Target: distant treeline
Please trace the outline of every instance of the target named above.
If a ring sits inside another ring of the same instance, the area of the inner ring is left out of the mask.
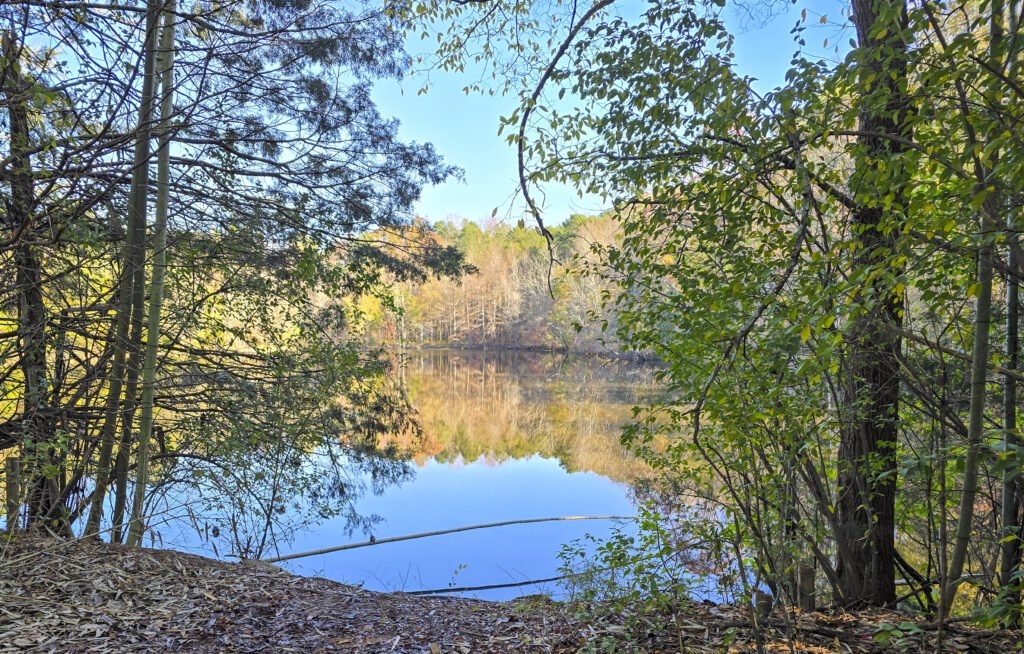
[[[395,282],[395,307],[368,299],[363,305],[368,322],[367,336],[375,343],[414,346],[444,345],[473,348],[480,347],[516,349],[537,348],[579,352],[619,352],[613,318],[602,309],[602,298],[608,291],[610,282],[592,274],[598,261],[596,251],[619,238],[618,225],[609,215],[593,217],[574,215],[560,227],[552,228],[554,261],[543,238],[534,228],[497,223],[481,228],[476,222],[439,222],[432,227],[443,244],[457,247],[476,270],[460,279],[449,278]]]

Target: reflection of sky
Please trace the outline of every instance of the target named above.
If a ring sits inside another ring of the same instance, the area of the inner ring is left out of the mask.
[[[450,465],[432,461],[418,470],[415,481],[360,500],[356,506],[362,514],[376,513],[386,518],[374,530],[375,537],[384,538],[456,527],[518,519],[579,515],[632,515],[634,510],[627,496],[627,488],[594,473],[566,473],[557,460],[534,457],[496,464],[480,461]],[[508,583],[556,576],[560,546],[589,533],[602,538],[610,533],[611,521],[572,521],[506,526],[372,546],[296,560],[283,565],[297,574],[319,575],[376,590],[412,590]],[[303,551],[366,540],[362,534],[346,535],[344,518],[322,524],[314,531],[298,535],[286,551]],[[543,591],[555,593],[557,586],[551,582],[541,588],[531,586],[474,593],[483,599],[502,599]]]

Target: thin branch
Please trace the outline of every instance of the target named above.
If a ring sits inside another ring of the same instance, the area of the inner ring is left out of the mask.
[[[553,289],[551,285],[551,272],[554,260],[553,241],[553,236],[544,224],[540,213],[529,191],[525,169],[525,132],[529,118],[544,87],[553,73],[559,61],[583,27],[589,20],[601,10],[612,4],[615,0],[600,0],[584,14],[566,37],[545,70],[529,99],[525,104],[525,108],[519,124],[517,147],[518,175],[521,189],[530,211],[538,225],[540,232],[546,240],[549,255],[548,286],[549,294],[554,298]]]

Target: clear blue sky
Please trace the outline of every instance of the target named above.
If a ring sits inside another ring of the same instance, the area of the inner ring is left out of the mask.
[[[432,143],[448,162],[465,170],[465,181],[452,180],[444,184],[426,189],[416,208],[417,214],[432,222],[453,216],[483,222],[490,218],[493,208],[498,207],[498,217],[513,223],[524,216],[522,203],[517,200],[516,151],[498,135],[499,117],[511,114],[516,105],[516,97],[466,95],[461,89],[476,78],[467,65],[467,72],[459,74],[432,73],[429,93],[416,95],[422,80],[408,79],[403,84],[379,82],[374,94],[382,113],[396,117],[401,121],[400,135],[406,140]],[[791,31],[806,7],[807,11],[806,53],[818,57],[839,58],[843,53],[850,35],[842,29],[845,19],[841,11],[849,4],[840,0],[808,0],[792,5],[786,0],[776,0],[775,16],[767,22],[751,20],[736,10],[727,10],[727,23],[736,37],[735,48],[737,64],[741,72],[758,78],[760,90],[769,90],[782,82],[796,47]],[[542,208],[547,223],[557,225],[573,213],[597,213],[604,208],[596,198],[579,198],[573,190],[548,184]],[[421,50],[419,41],[408,45],[411,53]],[[827,25],[818,22],[822,13],[828,17]],[[765,0],[750,0],[749,5],[757,5]],[[825,38],[829,41],[828,49],[821,47]],[[837,55],[834,44],[841,48]]]

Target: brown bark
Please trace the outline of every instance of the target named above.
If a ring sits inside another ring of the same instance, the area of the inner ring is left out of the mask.
[[[132,185],[128,206],[128,233],[122,261],[122,271],[119,281],[119,293],[113,360],[104,411],[104,419],[101,431],[101,448],[94,495],[85,534],[93,535],[98,533],[104,506],[106,492],[111,476],[111,460],[119,421],[126,353],[128,348],[128,330],[134,296],[132,286],[137,277],[136,270],[142,263],[145,231],[146,193],[148,182],[149,149],[152,121],[156,50],[156,35],[160,5],[156,0],[147,2],[146,32],[144,46],[143,81],[132,173]]]
[[[895,602],[895,540],[896,443],[898,436],[900,330],[902,298],[880,280],[868,282],[859,297],[871,307],[853,321],[847,334],[848,352],[839,453],[838,539],[843,540],[848,552],[836,565],[844,605],[885,605]],[[893,167],[892,157],[906,148],[897,141],[880,136],[887,133],[905,136],[901,118],[905,114],[906,101],[898,86],[906,74],[904,31],[906,24],[906,3],[902,0],[853,0],[854,16],[864,74],[874,74],[882,88],[861,98],[857,169],[851,188],[864,187],[875,172],[875,160],[884,159]],[[852,216],[852,226],[860,241],[854,264],[856,268],[882,266],[897,246],[899,214],[904,202],[898,192],[890,212],[869,197],[860,198]],[[881,15],[894,17],[881,39],[873,30]]]
[[[2,42],[4,59],[9,64],[3,72],[4,92],[8,107],[10,134],[11,176],[11,201],[6,208],[10,231],[22,235],[15,243],[14,259],[18,302],[18,330],[20,365],[23,376],[22,442],[34,461],[42,461],[46,454],[35,446],[46,441],[47,423],[45,405],[47,399],[44,384],[46,373],[46,331],[47,315],[42,292],[42,263],[38,248],[32,242],[32,215],[34,208],[34,194],[29,150],[30,128],[27,104],[29,85],[14,64],[19,61],[21,46],[10,33],[4,33]],[[24,499],[28,502],[28,519],[30,524],[39,522],[49,511],[54,494],[53,480],[48,480],[32,467],[22,466],[22,475],[30,484]]]

